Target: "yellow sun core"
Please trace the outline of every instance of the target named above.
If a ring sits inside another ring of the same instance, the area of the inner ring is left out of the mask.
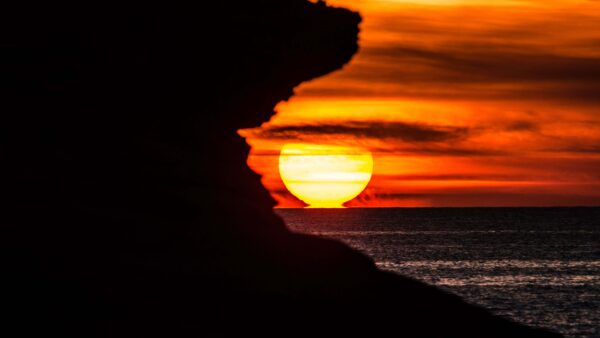
[[[373,168],[373,158],[371,152],[358,148],[337,146],[294,143],[290,143],[283,146],[279,158],[279,169],[280,175],[287,189],[295,196],[307,204],[311,208],[342,208],[344,203],[357,197],[365,188],[371,179]]]

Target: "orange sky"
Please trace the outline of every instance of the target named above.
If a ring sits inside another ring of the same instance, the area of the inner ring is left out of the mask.
[[[283,145],[290,142],[308,142],[320,144],[357,145],[371,150],[374,157],[374,176],[365,191],[347,206],[519,206],[600,205],[600,1],[547,0],[543,1],[453,1],[331,0],[327,3],[359,10],[363,17],[360,39],[361,50],[344,69],[300,86],[291,101],[280,104],[272,120],[260,128],[242,131],[252,146],[249,165],[263,176],[263,182],[282,207],[303,206],[284,187],[278,172],[278,154]]]

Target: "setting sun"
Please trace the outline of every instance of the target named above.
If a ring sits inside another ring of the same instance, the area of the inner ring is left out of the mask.
[[[373,167],[373,159],[370,152],[357,148],[323,145],[291,143],[283,146],[279,158],[279,169],[281,177],[287,189],[294,195],[313,208],[341,208],[343,204],[359,195],[365,188],[371,179]]]

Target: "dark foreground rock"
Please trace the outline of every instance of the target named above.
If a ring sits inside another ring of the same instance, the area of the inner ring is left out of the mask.
[[[555,337],[496,317],[449,294],[411,279],[378,271],[370,259],[337,242],[289,232],[272,210],[274,203],[257,176],[245,165],[249,147],[236,133],[237,129],[256,126],[270,118],[274,105],[290,97],[294,86],[342,67],[357,50],[358,14],[300,0],[211,1],[207,2],[82,2],[78,4],[51,2],[40,7],[3,8],[0,14],[0,101],[2,105],[3,199],[1,238],[3,285],[4,329],[13,331],[5,337],[149,337],[212,336],[242,331],[270,336],[388,334],[404,337]]]

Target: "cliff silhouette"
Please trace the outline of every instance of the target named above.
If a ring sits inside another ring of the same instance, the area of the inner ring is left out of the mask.
[[[411,279],[378,270],[370,259],[338,242],[289,232],[282,220],[271,211],[275,203],[246,163],[249,147],[235,131],[268,121],[276,104],[291,97],[295,86],[343,67],[357,50],[359,14],[302,0],[216,1],[215,2],[60,2],[5,8],[0,15],[0,101],[2,105],[3,171],[2,251],[4,327],[12,337],[52,336],[69,337],[155,337],[212,336],[240,332],[270,336],[388,334],[405,337],[554,337],[558,335],[501,319],[450,294]]]

